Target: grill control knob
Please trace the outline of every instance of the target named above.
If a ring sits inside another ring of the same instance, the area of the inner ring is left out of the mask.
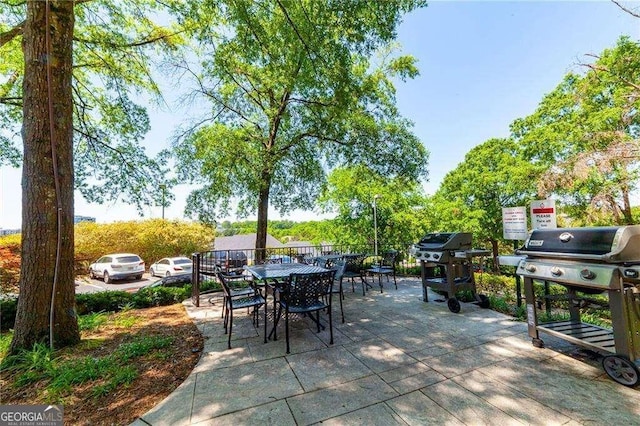
[[[562,269],[556,266],[555,266],[551,268],[550,272],[552,276],[558,277],[562,275],[563,273]]]
[[[596,273],[588,269],[582,269],[580,273],[581,277],[586,280],[592,280],[596,277]]]
[[[438,259],[440,258],[440,255],[436,254],[433,254],[433,258],[437,260]]]
[[[429,258],[430,257],[430,253],[424,253],[424,258]]]
[[[536,266],[532,264],[528,264],[525,266],[525,270],[530,273],[532,273],[536,271]]]

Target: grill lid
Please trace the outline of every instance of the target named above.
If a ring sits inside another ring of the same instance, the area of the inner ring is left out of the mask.
[[[462,250],[471,248],[472,242],[472,233],[467,233],[451,232],[449,233],[430,233],[423,237],[414,247],[419,250],[430,250],[434,251],[455,250]]]
[[[609,227],[561,228],[549,229],[538,229],[531,232],[522,249],[516,250],[516,254],[522,254],[532,257],[540,257],[574,259],[593,260],[611,263],[640,262],[640,225],[629,225],[631,226]]]

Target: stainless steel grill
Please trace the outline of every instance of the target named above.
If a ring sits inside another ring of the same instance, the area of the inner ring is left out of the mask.
[[[452,232],[450,233],[434,233],[428,234],[412,247],[410,251],[421,263],[421,274],[423,289],[423,301],[428,303],[427,286],[445,293],[449,310],[455,313],[459,312],[461,308],[460,304],[456,297],[456,292],[464,290],[471,290],[479,305],[484,308],[489,308],[489,300],[483,295],[477,294],[473,270],[472,257],[485,256],[490,254],[489,250],[472,249],[472,233],[464,233]]]
[[[607,354],[602,361],[603,368],[612,379],[626,386],[636,386],[640,379],[640,226],[623,226],[619,227],[605,227],[546,229],[534,230],[517,254],[525,256],[517,268],[517,273],[523,277],[528,318],[528,332],[535,346],[542,347],[544,343],[539,336],[539,331],[556,336],[581,346]],[[568,301],[570,320],[539,323],[536,308],[537,302],[534,290],[534,281],[546,283],[556,283],[565,286],[568,291],[562,297]],[[612,329],[586,324],[581,321],[581,309],[599,303],[588,295],[607,292],[608,298],[608,307],[611,311]]]

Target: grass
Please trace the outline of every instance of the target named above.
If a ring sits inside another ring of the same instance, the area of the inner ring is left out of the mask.
[[[7,353],[13,336],[13,331],[8,331],[10,332],[0,333],[0,359],[4,359]]]
[[[135,336],[129,341],[123,342],[112,353],[101,356],[87,356],[77,359],[68,359],[61,353],[52,352],[48,345],[38,343],[30,350],[22,350],[17,355],[6,356],[11,340],[12,332],[0,335],[0,369],[14,376],[13,386],[16,390],[39,383],[43,384],[42,393],[47,403],[62,403],[72,392],[74,385],[91,384],[90,391],[92,396],[97,397],[107,395],[115,389],[131,384],[137,377],[138,373],[134,365],[137,359],[148,355],[156,356],[159,349],[166,348],[174,342],[172,337],[154,336]],[[111,315],[101,312],[79,316],[79,325],[81,330],[96,330],[102,327],[130,328],[141,320],[128,312]],[[101,345],[101,340],[90,340],[82,343],[84,349],[95,349]]]

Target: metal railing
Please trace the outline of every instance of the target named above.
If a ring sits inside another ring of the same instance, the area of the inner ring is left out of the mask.
[[[374,245],[323,244],[318,245],[296,246],[260,249],[262,250],[243,248],[224,250],[216,250],[196,253],[192,255],[193,264],[192,281],[192,302],[199,307],[200,285],[203,279],[214,279],[216,272],[220,271],[225,273],[236,272],[241,272],[244,266],[254,264],[261,259],[268,259],[281,258],[283,263],[292,262],[303,263],[305,258],[318,257],[323,255],[361,253],[368,254],[373,262],[374,254]],[[395,250],[399,252],[398,261],[396,269],[399,275],[419,275],[419,263],[409,255],[410,243],[402,247],[387,247],[379,248],[379,254],[389,250]]]

